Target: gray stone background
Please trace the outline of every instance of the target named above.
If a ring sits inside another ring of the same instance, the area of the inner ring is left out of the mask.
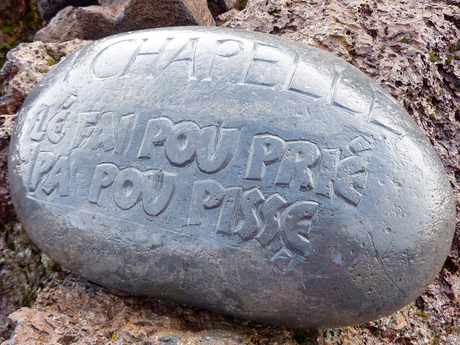
[[[357,326],[338,329],[312,330],[290,330],[270,327],[233,319],[161,301],[116,295],[98,286],[82,281],[62,270],[30,243],[15,215],[9,199],[6,175],[7,148],[15,116],[26,96],[37,82],[66,55],[93,40],[114,33],[143,28],[176,25],[216,25],[270,33],[331,51],[359,68],[385,87],[407,110],[425,132],[444,163],[458,201],[460,193],[460,0],[332,0],[328,1],[296,0],[93,0],[1,0],[0,5],[0,81],[0,343],[6,344],[211,344],[349,344],[460,345],[460,229],[457,215],[457,231],[450,255],[438,277],[415,302],[389,317]]]

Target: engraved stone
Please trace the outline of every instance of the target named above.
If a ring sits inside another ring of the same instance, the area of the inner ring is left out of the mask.
[[[173,28],[128,33],[103,39],[65,59],[46,78],[26,102],[20,114],[11,147],[10,178],[13,199],[19,215],[34,242],[61,265],[97,283],[136,294],[161,297],[245,318],[297,327],[324,327],[356,323],[386,315],[415,299],[438,272],[448,252],[454,229],[454,199],[439,159],[414,122],[389,95],[357,69],[328,53],[267,35],[219,29]]]

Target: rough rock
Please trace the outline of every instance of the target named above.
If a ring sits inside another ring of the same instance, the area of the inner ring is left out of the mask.
[[[77,7],[69,6],[60,11],[50,22],[47,26],[40,30],[35,36],[35,40],[47,42],[54,42],[65,41],[77,38],[91,40],[101,38],[116,33],[155,27],[192,25],[211,26],[215,24],[213,17],[207,6],[207,0],[100,0],[100,6]]]
[[[111,343],[118,344],[193,345],[214,345],[273,344],[292,345],[297,344],[289,331],[236,321],[203,311],[195,310],[154,300],[115,296],[92,284],[80,282],[72,277],[62,281],[56,280],[48,285],[39,295],[33,308],[22,308],[10,316],[18,324],[10,341],[3,345],[43,345],[48,344],[99,345]]]
[[[16,112],[29,92],[54,65],[64,56],[85,44],[85,42],[77,40],[65,43],[49,44],[38,42],[23,44],[9,52],[8,59],[0,73],[0,115],[0,138],[0,342],[8,336],[11,325],[6,316],[19,307],[30,304],[35,298],[36,292],[49,272],[47,268],[49,260],[31,243],[19,223],[15,223],[15,214],[10,200],[7,177],[7,166],[8,146]]]
[[[49,43],[37,42],[20,44],[18,47],[8,52],[7,59],[3,67],[0,71],[0,114],[15,114],[21,106],[23,101],[33,88],[50,69],[59,62],[61,58],[88,43],[80,40],[73,41],[64,43]]]
[[[3,65],[7,51],[16,46],[20,42],[31,41],[35,32],[41,27],[42,22],[36,7],[36,0],[2,0],[0,3],[0,67]]]
[[[208,5],[211,12],[214,16],[217,16],[232,9],[241,9],[242,3],[242,1],[238,0],[208,0]]]
[[[456,136],[460,119],[460,27],[458,17],[460,3],[448,0],[434,2],[427,0],[392,1],[338,0],[327,2],[319,1],[281,0],[253,0],[248,2],[246,9],[238,13],[223,25],[228,27],[276,34],[288,39],[301,42],[334,52],[372,77],[392,94],[416,120],[429,136],[438,153],[444,158],[445,166],[455,184],[454,172],[458,169],[458,140]]]
[[[228,318],[204,311],[176,305],[157,300],[116,295],[112,292],[95,285],[71,276],[56,275],[39,294],[33,306],[20,309],[10,315],[16,326],[10,340],[1,345],[43,345],[47,344],[102,345],[110,343],[121,344],[188,345],[231,345],[235,344],[252,345],[364,345],[368,344],[379,345],[397,344],[402,345],[457,345],[460,340],[460,322],[451,302],[450,307],[444,310],[449,316],[443,314],[445,305],[433,303],[430,307],[414,304],[406,307],[389,317],[357,327],[319,330],[290,330],[270,327]]]
[[[71,40],[78,38],[89,40],[101,38],[115,32],[115,14],[109,11],[104,11],[101,6],[79,7],[68,6],[62,10],[51,20],[49,24],[36,33],[35,38],[36,41],[51,42],[59,42]]]
[[[460,67],[460,44],[458,40],[460,36],[457,18],[460,4],[459,0],[429,1],[333,1],[327,2],[320,1],[254,0],[249,2],[248,9],[239,13],[235,11],[225,18],[232,20],[226,25],[247,29],[256,28],[260,31],[276,33],[328,49],[345,58],[385,85],[406,107],[425,131],[442,158],[456,188],[459,200],[458,182],[460,171],[458,159],[458,142]],[[456,345],[460,343],[460,230],[457,225],[457,235],[448,260],[438,278],[415,303],[389,317],[357,327],[318,331],[314,330],[296,332],[294,336],[298,344],[321,345],[386,345],[390,344],[407,345]],[[77,316],[75,325],[62,328],[64,336],[61,343],[77,342],[80,335],[96,334],[100,329],[91,328],[91,323],[84,318],[80,324]],[[20,333],[16,333],[17,344],[40,344],[40,337],[46,335],[25,319],[23,331],[41,335],[27,342],[21,342]],[[93,303],[92,308],[98,308],[99,301],[93,290],[82,284],[79,289],[88,289],[87,303]],[[54,280],[47,289],[41,303],[46,305],[46,299],[53,289],[59,289],[60,280]],[[286,337],[273,340],[280,345],[290,344],[292,333],[283,333]],[[188,309],[180,318],[185,324],[195,312]],[[143,308],[144,301],[136,298],[132,305],[136,311]],[[60,310],[62,304],[50,299],[48,307]],[[134,324],[121,322],[114,328],[130,328]],[[176,339],[169,331],[165,340],[173,344]],[[76,315],[87,317],[92,311],[87,309]],[[251,337],[253,344],[270,344]],[[136,334],[142,334],[142,322],[137,325]],[[20,270],[21,254],[14,258]],[[124,343],[140,343],[137,337]],[[115,344],[119,336],[116,332],[111,341]],[[117,296],[116,302],[125,299]],[[53,317],[51,311],[46,320]],[[0,249],[0,258],[5,256]]]
[[[93,5],[97,5],[97,0],[37,0],[38,9],[40,14],[43,19],[47,21],[51,19],[57,12],[64,8],[68,6],[76,6],[80,7]]]

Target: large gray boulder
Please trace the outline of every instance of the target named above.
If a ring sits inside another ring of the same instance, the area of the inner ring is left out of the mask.
[[[212,26],[216,24],[208,8],[206,0],[100,0],[100,6],[76,7],[68,6],[62,10],[51,20],[49,24],[36,34],[35,40],[47,42],[54,42],[65,41],[77,38],[92,40],[101,38],[111,34],[135,30],[158,27],[195,25],[206,26]]]
[[[361,72],[329,53],[268,35],[230,30],[191,27],[138,31],[114,36],[98,41],[60,65],[34,90],[20,113],[11,145],[9,171],[11,195],[19,216],[32,240],[49,256],[68,269],[98,284],[139,295],[160,297],[244,318],[296,327],[327,327],[357,323],[387,315],[416,298],[439,271],[448,253],[453,235],[455,218],[452,193],[437,156],[413,121],[387,94]]]
[[[231,13],[229,26],[276,33],[290,39],[303,41],[333,51],[378,80],[406,107],[429,137],[450,173],[452,184],[456,185],[455,176],[459,171],[455,115],[460,116],[457,97],[460,77],[460,65],[454,57],[460,55],[460,46],[456,45],[460,32],[455,25],[455,13],[459,13],[454,1],[442,0],[435,3],[397,0],[388,0],[381,3],[366,0],[351,2],[344,0],[336,0],[316,6],[298,2],[288,6],[287,1],[251,0],[246,11]],[[425,345],[440,344],[455,345],[460,343],[460,331],[458,314],[460,298],[460,235],[457,238],[445,267],[437,279],[416,302],[389,317],[355,327],[298,333],[294,343],[290,332],[280,332],[278,336],[266,329],[252,327],[244,334],[228,321],[221,328],[215,324],[215,316],[199,317],[196,311],[186,310],[176,320],[165,322],[158,332],[163,333],[166,328],[170,330],[164,340],[174,344],[177,335],[183,338],[176,343],[192,344],[185,336],[202,335],[206,329],[219,338],[206,338],[213,345],[231,341],[221,329],[225,327],[242,336],[241,344],[314,344],[345,345],[366,344],[385,345],[392,344]],[[15,320],[21,321],[15,331],[15,340],[5,344],[49,344],[51,338],[74,344],[95,343],[94,336],[102,343],[121,341],[126,343],[152,340],[149,328],[159,324],[151,316],[152,310],[163,310],[159,305],[126,298],[117,298],[107,292],[85,288],[84,284],[70,285],[53,280],[32,306],[32,312],[12,315]],[[22,251],[12,248],[17,254],[13,263],[5,262],[5,252],[0,251],[3,272],[7,266],[27,270],[24,276],[32,282],[30,274],[39,271],[32,265],[24,266]],[[28,301],[33,301],[24,285],[14,282],[11,287],[16,293],[27,294]],[[24,64],[24,78],[28,69],[35,70],[35,64],[44,58],[40,55],[34,58],[34,64]],[[118,307],[130,313],[131,317],[119,317]],[[0,304],[0,314],[5,315],[8,310]],[[33,51],[33,43],[20,47]],[[80,287],[88,294],[78,294]],[[74,308],[67,308],[68,303],[76,304]],[[52,319],[58,312],[64,315]],[[47,324],[51,319],[54,326]]]

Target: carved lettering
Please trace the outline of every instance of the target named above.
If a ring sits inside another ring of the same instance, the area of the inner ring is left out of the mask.
[[[93,133],[96,125],[99,112],[86,112],[78,114],[77,119],[77,123],[72,145],[72,149],[82,146],[86,145],[86,144]]]
[[[352,205],[358,205],[367,183],[367,161],[359,154],[372,149],[372,142],[361,136],[356,137],[342,149],[320,149],[317,145],[306,140],[298,140],[286,141],[276,135],[268,134],[258,134],[253,136],[243,178],[262,182],[269,167],[274,164],[276,170],[271,172],[276,186],[307,192],[312,191],[318,195],[322,195],[332,200],[336,195]],[[215,174],[228,167],[238,151],[241,132],[240,128],[228,128],[221,126],[208,126],[201,128],[193,121],[183,121],[176,124],[166,117],[159,117],[148,120],[136,155],[140,159],[152,159],[155,150],[161,149],[170,164],[175,167],[184,167],[196,160],[196,169],[207,174]],[[70,155],[75,148],[85,148],[92,151],[111,152],[119,154],[125,154],[131,140],[136,117],[132,112],[124,115],[109,111],[80,113],[74,131],[73,138],[70,142]],[[33,168],[29,181],[31,191],[35,190],[57,161],[57,157],[48,157],[42,151],[32,164]],[[47,127],[45,119],[33,123],[31,131],[36,139],[42,138]],[[254,238],[262,229],[258,226],[251,226],[251,230],[242,227],[243,221],[239,224],[242,228],[240,233],[243,238]],[[96,174],[92,193],[90,199],[97,203],[98,197],[97,190],[104,187]],[[74,101],[74,97],[69,97],[61,106],[56,118],[60,118],[65,111]],[[267,245],[273,238],[272,233],[262,231],[259,239],[262,244]],[[62,121],[56,120],[54,134],[57,141],[63,133]],[[169,198],[162,195],[165,199],[149,199],[147,205],[157,205],[168,204]],[[118,195],[116,204],[123,209],[134,203],[130,200],[123,201],[122,194]],[[52,186],[50,181],[42,190],[50,192],[59,186],[65,186],[61,177],[59,182]],[[243,218],[252,219],[254,224],[259,223],[253,213],[246,213]],[[150,213],[146,205],[146,214],[158,214],[157,206],[153,206]],[[168,186],[172,186],[170,175],[164,175]],[[66,174],[60,169],[54,179]],[[39,117],[47,117],[46,107]],[[243,212],[248,212],[254,208],[249,205]],[[228,204],[234,199],[226,194]],[[170,189],[165,189],[166,195],[172,194]],[[65,187],[59,187],[60,192],[65,193]],[[146,185],[147,181],[143,175],[142,184]],[[222,212],[222,222],[226,219]],[[345,158],[341,160],[342,151]],[[221,186],[224,191],[229,188]],[[160,207],[159,211],[163,212],[164,208]]]
[[[332,198],[333,192],[333,186],[337,173],[337,166],[340,156],[340,149],[324,149],[322,152],[320,167],[321,165],[321,171],[316,188],[316,193],[327,197]]]
[[[287,207],[281,214],[281,225],[282,235],[288,248],[295,252],[299,252],[303,256],[308,256],[311,252],[311,244],[308,238],[311,225],[311,220],[315,214],[319,205],[318,203],[311,201],[300,201],[302,202],[297,202]]]
[[[115,153],[120,154],[124,154],[128,148],[133,135],[133,131],[135,124],[136,114],[132,113],[123,114],[120,119],[117,126],[115,148]]]
[[[88,146],[91,150],[95,150],[110,151],[114,149],[116,140],[115,135],[116,128],[115,127],[114,112],[105,112],[100,114],[93,132],[89,139]]]
[[[56,157],[53,153],[45,151],[37,151],[32,163],[29,180],[29,190],[32,192],[36,190],[42,180],[51,169],[54,165],[56,161]]]
[[[297,51],[285,49],[273,44],[256,41],[249,45],[242,40],[229,38],[211,40],[208,36],[204,41],[197,32],[196,37],[179,38],[175,37],[167,37],[160,40],[153,40],[146,37],[138,39],[129,38],[111,43],[96,53],[90,65],[92,75],[97,79],[102,80],[112,78],[128,78],[140,76],[147,79],[155,79],[170,71],[176,77],[184,73],[189,81],[212,82],[216,73],[221,79],[231,83],[237,82],[248,87],[262,87],[276,88],[312,99],[323,99],[325,104],[332,108],[336,108],[348,114],[360,115],[364,121],[397,135],[403,135],[404,131],[392,120],[380,115],[386,112],[393,101],[388,102],[388,97],[373,85],[367,86],[372,90],[365,95],[341,76],[348,71],[345,67],[324,68],[305,60]],[[229,69],[225,66],[231,58],[236,58],[235,62],[241,65],[240,70]],[[238,74],[238,81],[227,77],[231,74]],[[356,95],[357,102],[350,101],[349,94]],[[200,81],[196,75],[203,76]],[[220,64],[224,68],[217,68]]]
[[[154,216],[158,216],[165,211],[172,199],[175,191],[175,180],[176,174],[173,174],[161,171],[149,171],[145,173],[148,187],[142,192],[143,206],[145,212],[149,215]]]
[[[249,158],[246,171],[245,178],[252,180],[262,180],[265,174],[266,166],[280,160],[285,152],[285,141],[278,137],[271,135],[256,135],[253,139],[250,150]]]
[[[120,75],[124,77],[129,77],[129,73],[132,69],[132,66],[137,62],[140,57],[149,57],[153,56],[155,63],[160,55],[163,53],[165,49],[168,44],[174,38],[166,38],[165,40],[157,50],[153,49],[147,49],[149,43],[157,44],[157,42],[149,40],[148,38],[143,38],[136,48],[130,58]],[[156,68],[150,63],[147,65],[152,69]]]
[[[367,169],[366,171],[367,164],[360,156],[351,156],[339,162],[337,170],[337,177],[335,185],[335,192],[346,200],[354,205],[358,205],[361,199],[362,195],[361,191],[366,187],[367,181]]]
[[[209,179],[195,182],[193,186],[192,199],[189,210],[188,225],[203,225],[203,219],[209,219],[208,211],[220,207],[220,212],[216,224],[216,233],[224,235],[237,235],[244,241],[255,239],[264,247],[275,253],[284,248],[295,255],[306,256],[311,254],[311,245],[308,238],[312,221],[318,211],[319,203],[312,201],[301,201],[290,203],[278,194],[269,195],[267,199],[257,187],[244,191],[239,187],[224,188],[219,182]],[[243,214],[240,220],[239,214]]]
[[[30,137],[33,141],[42,141],[46,137],[50,143],[55,144],[59,143],[64,137],[66,133],[66,122],[70,114],[70,107],[76,102],[77,98],[75,95],[71,94],[58,106],[56,112],[50,115],[51,106],[42,105],[38,111],[34,119],[29,133]]]
[[[273,77],[273,73],[267,73],[267,68],[273,72],[280,59],[274,59],[273,56],[280,56],[281,53],[278,47],[260,42],[255,42],[252,51],[252,55],[248,66],[244,74],[243,83],[256,85],[267,86],[271,87],[277,85],[280,81]]]
[[[362,136],[358,136],[350,142],[348,146],[351,152],[355,154],[357,154],[361,152],[371,150],[372,146],[370,142]]]
[[[215,173],[225,168],[229,163],[231,161],[238,146],[240,133],[239,129],[231,128],[222,128],[214,126],[210,126],[202,129],[199,141],[197,153],[197,164],[200,170],[207,173]]]
[[[203,172],[210,174],[215,173],[225,168],[231,161],[238,147],[240,134],[240,130],[236,128],[225,128],[214,126],[205,127],[201,129],[197,124],[191,121],[186,121],[175,124],[167,118],[161,117],[148,121],[139,150],[138,149],[137,158],[151,158],[153,151],[160,146],[164,145],[166,156],[173,166],[183,166],[191,162],[196,158],[198,168]]]
[[[69,161],[68,157],[59,157],[59,158],[50,171],[47,175],[47,177],[41,188],[45,193],[49,195],[56,189],[61,197],[68,196],[69,194],[70,172],[70,168]]]
[[[217,58],[226,59],[239,55],[243,52],[243,42],[239,40],[231,39],[225,39],[221,40],[217,40],[216,54],[212,58],[207,76],[204,80],[208,81],[212,80],[212,75],[213,71]]]
[[[126,39],[118,41],[112,43],[102,49],[95,56],[91,63],[91,72],[96,79],[105,79],[117,77],[123,74],[128,68],[136,51],[130,54],[125,53],[132,51],[132,46],[137,44],[137,48],[139,45],[138,40],[134,39]],[[118,58],[116,62],[111,56],[117,56]]]
[[[320,201],[306,199],[322,196],[335,203],[336,197],[345,201],[350,206],[358,206],[367,184],[367,156],[373,145],[372,138],[360,135],[339,148],[322,148],[308,140],[286,140],[277,135],[268,133],[251,134],[252,138],[240,138],[247,133],[247,128],[226,127],[222,124],[201,127],[194,121],[174,122],[166,116],[136,120],[136,114],[130,112],[122,114],[112,111],[91,111],[79,113],[74,127],[68,122],[70,108],[77,98],[72,94],[51,115],[49,107],[42,107],[30,129],[30,139],[39,146],[30,165],[28,187],[35,197],[44,197],[47,201],[71,196],[87,198],[88,202],[101,208],[101,212],[142,212],[146,218],[162,217],[170,205],[183,207],[182,203],[175,204],[174,200],[188,200],[191,204],[178,219],[188,218],[183,228],[196,226],[213,229],[213,236],[227,236],[240,242],[254,241],[269,254],[277,266],[291,267],[313,253],[310,234],[313,221],[319,217]],[[244,185],[224,184],[228,177],[224,170],[231,166],[237,154],[244,152],[240,143],[250,143],[247,160],[243,162],[244,156],[237,157],[237,167],[244,170],[243,175],[229,174],[247,180]],[[192,47],[190,42],[180,47],[168,62],[191,61]],[[73,137],[63,142],[70,147],[65,154],[54,154],[43,149],[60,142],[71,129]],[[180,172],[194,168],[191,194],[187,196]],[[139,166],[169,163],[174,172],[166,172],[161,165],[143,172]],[[135,124],[146,124],[141,137],[133,140]],[[82,160],[84,155],[94,153],[97,158],[94,167],[91,159]],[[236,54],[235,42],[230,42],[228,56]],[[265,196],[263,191],[270,184],[269,190],[278,189],[279,193],[273,192]],[[295,201],[289,200],[288,189],[296,192]],[[135,58],[127,67],[133,73]],[[210,177],[215,174],[216,178],[202,179],[203,173]],[[142,56],[143,48],[138,49],[136,57]],[[138,160],[131,165],[132,155]],[[49,142],[42,142],[45,137]]]
[[[305,141],[293,141],[287,143],[287,149],[281,161],[281,163],[275,182],[276,184],[289,186],[293,185],[298,189],[302,188],[306,190],[311,190],[314,186],[312,173],[310,169],[318,160],[320,156],[320,152],[318,148],[315,144]]]
[[[234,187],[230,188],[226,188],[221,208],[217,225],[217,233],[221,234],[225,234],[229,235],[234,233],[236,225],[238,218],[238,212],[239,206],[242,190],[242,188],[238,187]]]
[[[119,169],[116,165],[109,163],[103,163],[96,166],[89,192],[88,199],[91,203],[99,204],[101,191],[112,187],[113,199],[114,203],[122,210],[129,210],[141,201],[144,212],[151,216],[158,216],[164,212],[172,200],[175,190],[175,174],[157,170],[151,170],[143,172],[135,168],[131,168]]]
[[[127,168],[120,171],[115,180],[113,184],[114,193],[113,194],[115,203],[122,209],[126,210],[131,208],[139,201],[141,194],[145,187],[142,173],[138,170],[134,168]]]
[[[138,158],[150,158],[155,146],[159,146],[163,144],[172,132],[173,122],[167,118],[161,117],[160,118],[152,119],[148,121],[144,134],[143,138],[142,143],[138,152]]]
[[[41,108],[37,113],[33,121],[33,124],[31,128],[30,134],[30,138],[34,141],[42,141],[46,133],[46,129],[48,117],[49,107],[45,105],[41,107]]]
[[[260,243],[262,247],[265,247],[273,241],[279,230],[280,226],[280,213],[288,204],[284,198],[278,194],[275,194],[268,197],[261,209],[261,213],[264,220],[264,227],[262,231],[255,239]]]
[[[330,82],[328,76],[326,75],[315,67],[305,63],[296,55],[294,59],[293,65],[287,80],[286,90],[304,96],[306,96],[310,99],[317,99],[328,96]]]
[[[88,200],[92,203],[98,203],[100,195],[102,189],[106,188],[112,185],[119,170],[117,166],[113,164],[109,163],[104,163],[96,166],[93,178],[90,187],[89,191]]]
[[[26,175],[25,187],[31,199],[94,214],[98,220],[104,218],[141,225],[142,231],[132,230],[134,239],[149,237],[149,231],[161,240],[188,238],[231,251],[240,246],[242,251],[259,248],[276,267],[293,267],[315,252],[313,240],[332,218],[363,212],[371,197],[386,187],[379,175],[368,179],[368,173],[387,168],[385,160],[393,158],[382,145],[394,145],[392,135],[403,135],[406,121],[399,116],[402,110],[375,86],[366,85],[362,78],[340,62],[329,60],[319,63],[317,54],[282,45],[273,40],[257,42],[249,36],[215,32],[208,35],[199,30],[180,33],[173,30],[132,35],[106,40],[84,50],[64,66],[61,78],[62,92],[47,91],[33,100],[20,122],[16,152],[12,159],[19,182],[25,165]],[[366,193],[367,183],[377,183],[370,191]],[[71,66],[76,72],[67,71]]]
[[[263,195],[259,189],[255,188],[250,190],[243,193],[241,201],[241,212],[243,213],[244,217],[243,221],[239,224],[236,231],[240,237],[244,240],[249,240],[255,237],[261,228],[261,220],[258,214],[261,205],[265,199]]]
[[[157,77],[169,68],[172,64],[179,62],[189,62],[189,80],[193,80],[196,79],[196,55],[197,45],[199,38],[190,38],[181,46],[176,50],[169,56],[164,56],[168,53],[163,54],[164,60],[159,62],[159,72]]]
[[[174,128],[170,136],[168,136],[165,146],[167,159],[174,165],[183,166],[190,162],[194,159],[198,141],[200,129],[193,121],[185,121],[177,124]]]
[[[93,151],[99,151],[108,152],[113,151],[118,154],[123,154],[126,150],[133,134],[133,130],[135,121],[135,114],[131,113],[127,114],[120,114],[110,111],[104,112],[90,112],[78,114],[78,118],[76,128],[74,132],[71,148],[87,148]]]
[[[225,193],[224,187],[219,183],[211,179],[206,180],[198,181],[193,184],[192,198],[190,205],[188,220],[188,225],[197,225],[201,224],[202,220],[205,216],[204,211],[207,209],[211,209],[220,206],[224,197]]]

